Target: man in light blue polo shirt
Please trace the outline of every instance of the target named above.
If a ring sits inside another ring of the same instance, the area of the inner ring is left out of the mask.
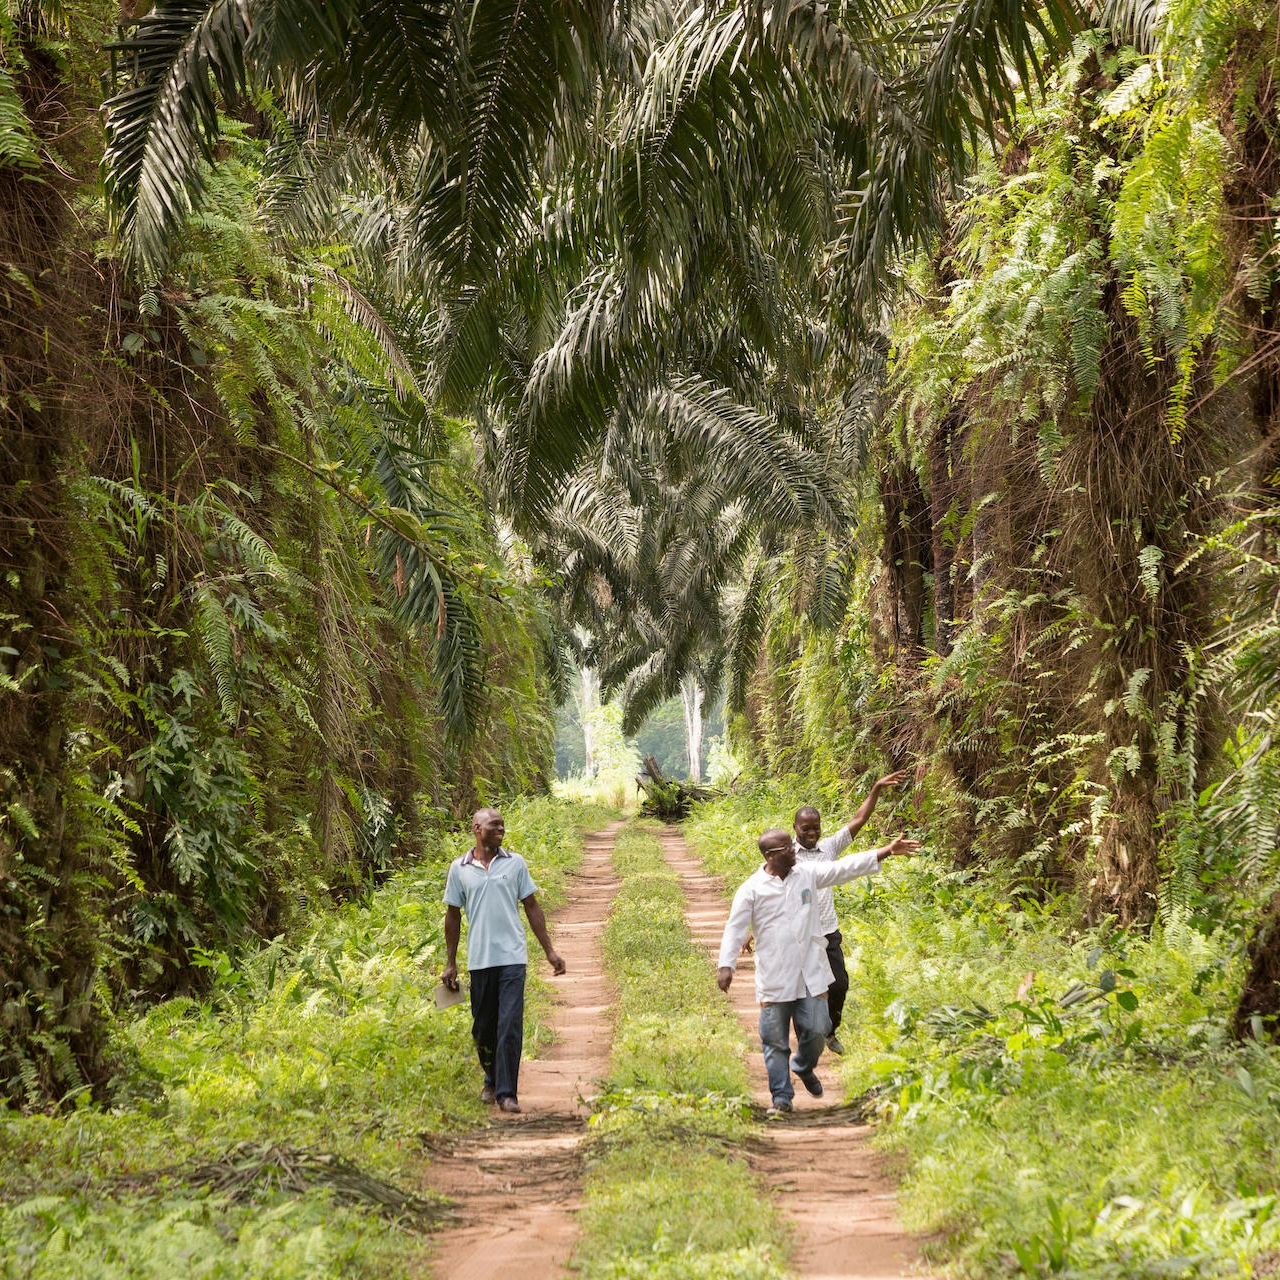
[[[520,904],[556,975],[565,973],[565,963],[550,944],[544,913],[535,896],[537,888],[522,857],[501,847],[506,828],[502,816],[492,808],[480,809],[473,817],[474,848],[451,864],[444,892],[446,960],[441,982],[451,990],[458,990],[457,953],[464,910],[468,921],[468,961],[473,1037],[484,1076],[481,1100],[496,1103],[503,1112],[519,1113],[518,1076],[523,1034],[523,1006],[528,954],[526,936],[519,910]]]

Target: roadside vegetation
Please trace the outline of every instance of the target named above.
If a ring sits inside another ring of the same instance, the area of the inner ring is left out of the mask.
[[[587,1144],[589,1167],[577,1260],[585,1280],[661,1277],[665,1280],[778,1280],[785,1272],[786,1234],[766,1189],[747,1167],[742,1148],[752,1132],[744,1058],[746,1041],[732,1009],[716,989],[708,959],[684,920],[685,898],[677,876],[665,864],[652,825],[633,823],[619,834],[612,863],[623,881],[603,936],[606,970],[617,991],[615,1035],[604,1095],[598,1100]]]
[[[211,981],[199,996],[175,997],[113,1027],[111,1106],[93,1106],[86,1091],[47,1114],[0,1114],[0,1276],[7,1280],[263,1278],[403,1275],[409,1258],[426,1250],[422,1230],[437,1223],[442,1206],[421,1190],[422,1135],[477,1122],[483,1113],[465,1005],[440,1013],[430,998],[443,957],[442,892],[447,863],[468,845],[465,834],[441,838],[430,861],[402,871],[368,899],[318,914],[311,929],[250,954],[205,953],[200,959]],[[603,826],[612,813],[536,798],[508,806],[509,844],[527,857],[548,907],[563,901],[565,878],[581,863],[581,824]],[[534,1043],[546,1034],[547,987],[535,976],[525,1034]]]
[[[1245,963],[1239,932],[1176,910],[1163,913],[1146,934],[1081,925],[1080,902],[976,872],[952,869],[944,848],[926,846],[925,855],[836,893],[853,983],[841,1035],[845,1089],[884,1122],[880,1143],[905,1157],[901,1204],[906,1226],[936,1236],[930,1250],[962,1276],[1057,1275],[1103,1280],[1164,1276],[1273,1275],[1280,1260],[1280,1183],[1274,1154],[1280,1147],[1280,1052],[1255,1041],[1235,1042],[1230,1025]],[[754,837],[768,825],[788,825],[792,811],[814,794],[795,780],[704,806],[687,825],[693,850],[732,887],[758,865]],[[887,834],[887,824],[873,822],[857,845],[870,848]],[[851,804],[828,800],[823,827],[829,830]]]
[[[926,858],[841,895],[860,982],[844,1070],[907,1160],[906,1210],[961,1272],[1091,1276],[1274,1271],[1280,966],[1280,10],[1273,0],[805,0],[775,5],[685,0],[0,0],[0,1106],[0,1271],[219,1274],[377,1270],[402,1236],[306,1187],[361,1175],[357,1204],[401,1194],[413,1134],[473,1116],[455,1022],[425,1007],[445,829],[491,799],[546,791],[560,707],[573,696],[583,741],[576,799],[631,803],[643,722],[678,697],[690,770],[722,701],[726,732],[708,776],[760,788],[703,809],[691,824],[706,858],[735,877],[754,862],[754,837],[804,798],[832,814],[873,766],[914,770],[899,819],[928,841]],[[623,1003],[611,1090],[597,1125],[587,1270],[776,1266],[773,1220],[695,1213],[662,1180],[701,1145],[713,1153],[690,1179],[745,1207],[731,1036],[674,918],[678,890],[639,833],[619,853],[633,875],[609,938]],[[554,900],[556,867],[576,857],[565,811],[538,800],[511,816]]]

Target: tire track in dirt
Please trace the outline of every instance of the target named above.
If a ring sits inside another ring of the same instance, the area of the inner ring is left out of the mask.
[[[568,903],[551,917],[551,939],[568,966],[563,978],[550,978],[556,1000],[551,1021],[556,1040],[541,1057],[521,1062],[519,1098],[524,1113],[509,1118],[494,1110],[492,1122],[481,1130],[431,1141],[432,1162],[425,1175],[429,1187],[453,1199],[458,1225],[437,1236],[429,1273],[438,1280],[488,1280],[503,1273],[542,1280],[563,1276],[577,1236],[575,1215],[581,1199],[582,1174],[578,1145],[591,1110],[583,1101],[604,1074],[613,1030],[607,1015],[612,995],[604,976],[600,940],[619,883],[609,862],[620,823],[585,837],[583,867],[570,883]],[[542,963],[541,953],[532,952],[531,963]]]
[[[812,1099],[798,1086],[794,1115],[766,1126],[760,1150],[751,1156],[752,1167],[767,1180],[796,1233],[795,1273],[810,1280],[895,1280],[906,1275],[919,1276],[917,1243],[895,1221],[895,1193],[868,1141],[871,1131],[854,1108],[831,1100],[842,1098],[842,1087],[825,1054],[817,1070],[827,1091],[822,1099]],[[709,949],[714,965],[728,909],[721,878],[707,874],[688,852],[679,829],[668,826],[660,836],[664,859],[680,876],[687,900],[686,914],[692,932]],[[729,994],[755,1049],[749,1064],[755,1100],[762,1108],[770,1103],[759,1043],[753,957],[741,958]]]

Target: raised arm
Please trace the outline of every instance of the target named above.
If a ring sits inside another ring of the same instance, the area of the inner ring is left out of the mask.
[[[856,835],[869,819],[875,808],[882,790],[899,785],[906,779],[909,770],[903,769],[892,772],[877,780],[847,826],[850,836]]]
[[[562,975],[566,969],[565,962],[554,949],[550,941],[544,913],[534,894],[530,894],[521,900],[530,926],[543,949],[547,959],[556,975]]]
[[[912,856],[920,847],[919,841],[906,838],[903,832],[886,845],[868,852],[850,854],[829,863],[808,863],[816,888],[845,883],[859,877],[875,873],[885,858],[892,856]]]
[[[718,961],[717,984],[723,992],[728,990],[735,972],[737,959],[750,928],[752,912],[752,895],[745,884],[735,894],[722,937]]]

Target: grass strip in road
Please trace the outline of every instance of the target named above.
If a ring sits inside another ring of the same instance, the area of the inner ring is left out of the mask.
[[[776,1280],[784,1275],[787,1234],[766,1189],[749,1169],[743,1151],[753,1132],[747,1100],[746,1043],[733,1010],[716,989],[710,961],[684,921],[685,898],[677,875],[666,866],[652,826],[634,823],[619,833],[613,864],[623,881],[604,933],[605,968],[618,994],[607,1090],[594,1114],[587,1146],[588,1174],[576,1262],[585,1280]]]
[[[62,1115],[0,1113],[0,1280],[197,1280],[202,1277],[273,1280],[400,1276],[423,1246],[418,1228],[430,1224],[431,1204],[420,1193],[421,1135],[477,1122],[483,1114],[466,1005],[441,1013],[430,998],[443,958],[443,882],[449,860],[470,844],[466,834],[442,838],[433,859],[402,871],[367,900],[317,914],[311,934],[278,941],[254,954],[209,957],[212,985],[200,998],[172,998],[138,1017],[121,1017],[113,1030],[119,1070],[110,1107],[94,1106],[86,1096]],[[506,809],[511,847],[526,855],[549,908],[564,900],[567,877],[582,861],[582,830],[603,827],[614,814],[546,799],[516,801]]]

